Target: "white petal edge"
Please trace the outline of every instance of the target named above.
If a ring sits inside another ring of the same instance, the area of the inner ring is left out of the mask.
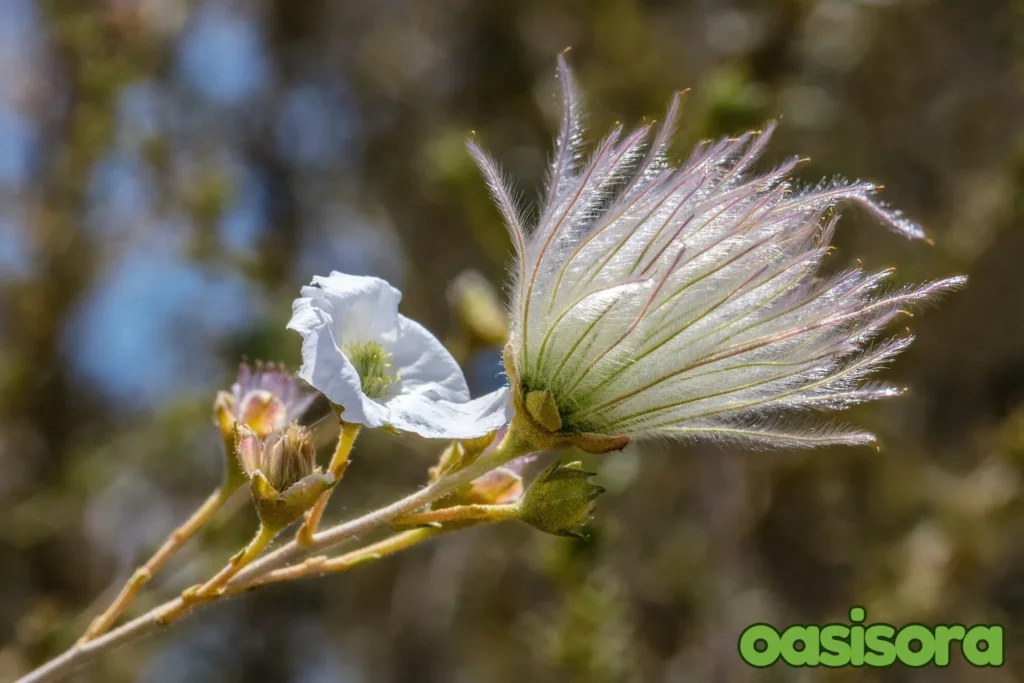
[[[478,398],[463,402],[437,401],[429,400],[420,395],[408,394],[398,396],[389,403],[392,425],[400,430],[413,432],[428,438],[453,439],[466,439],[479,437],[501,428],[512,418],[509,387],[502,388]]]
[[[302,349],[303,363],[298,376],[326,395],[331,402],[344,408],[343,420],[373,428],[388,425],[429,438],[458,439],[479,437],[503,426],[512,418],[507,387],[472,401],[461,368],[442,343],[420,324],[396,312],[401,293],[379,278],[352,276],[335,271],[328,277],[314,277],[312,286],[303,287],[299,298],[293,304],[293,315],[287,326],[304,336]],[[392,392],[376,401],[363,393],[358,373],[340,347],[353,342],[378,342],[392,355],[392,370],[400,377]]]
[[[392,354],[390,371],[397,373],[400,379],[398,389],[399,395],[416,394],[428,399],[455,402],[464,402],[470,400],[470,393],[461,368],[451,354],[435,336],[417,322],[399,314],[398,332],[394,343],[387,350]]]

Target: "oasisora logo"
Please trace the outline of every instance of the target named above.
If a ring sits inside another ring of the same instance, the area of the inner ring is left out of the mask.
[[[765,668],[780,662],[793,667],[886,667],[900,664],[910,667],[922,667],[927,665],[948,666],[956,651],[970,664],[979,667],[998,667],[1003,665],[1003,626],[981,625],[968,626],[953,624],[929,627],[921,624],[910,624],[899,627],[884,623],[864,624],[866,613],[864,607],[852,607],[849,614],[851,624],[793,625],[781,631],[763,622],[745,628],[739,639],[739,654],[746,663],[754,667]]]

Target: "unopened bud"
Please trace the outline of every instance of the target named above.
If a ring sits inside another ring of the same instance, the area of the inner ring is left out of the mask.
[[[462,273],[453,280],[448,290],[449,302],[460,323],[469,333],[470,343],[476,346],[496,346],[504,343],[508,335],[508,326],[507,317],[495,289],[483,275],[473,269]]]
[[[596,506],[595,499],[606,490],[588,481],[594,474],[583,469],[580,461],[564,465],[556,462],[539,475],[527,489],[520,505],[520,519],[545,532],[558,535],[580,537],[582,528],[592,516]]]

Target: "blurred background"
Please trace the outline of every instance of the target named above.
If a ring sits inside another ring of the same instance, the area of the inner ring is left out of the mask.
[[[500,383],[495,326],[451,281],[471,267],[500,293],[510,248],[506,234],[463,145],[472,129],[532,199],[538,192],[557,113],[555,57],[566,45],[588,103],[591,133],[661,114],[673,90],[690,87],[677,144],[680,158],[698,141],[783,119],[768,156],[806,155],[805,180],[840,174],[885,183],[884,197],[926,226],[936,245],[904,242],[852,209],[841,224],[831,268],[862,259],[872,269],[895,265],[902,283],[968,272],[970,287],[909,322],[920,339],[886,374],[913,391],[902,399],[852,410],[845,417],[880,434],[883,448],[786,453],[653,445],[590,461],[608,489],[586,542],[549,537],[517,523],[463,531],[347,575],[269,589],[203,612],[165,634],[119,650],[73,678],[85,682],[471,682],[1024,681],[1024,4],[1019,0],[639,0],[476,2],[472,0],[0,0],[0,679],[9,680],[69,646],[125,578],[219,481],[221,457],[210,410],[215,390],[230,385],[240,357],[298,363],[299,338],[283,328],[300,285],[332,269],[384,277],[405,291],[403,311],[452,343],[477,394]],[[1005,624],[1007,667],[975,671],[955,657],[949,669],[753,670],[740,663],[735,641],[746,624],[840,621],[854,603],[867,606],[868,621]],[[363,436],[328,518],[356,515],[421,484],[440,444],[372,432]],[[137,610],[213,572],[252,532],[255,516],[241,498],[157,579]]]

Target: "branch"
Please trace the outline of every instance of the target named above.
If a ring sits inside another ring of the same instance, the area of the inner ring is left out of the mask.
[[[480,476],[502,465],[515,458],[535,450],[531,443],[520,438],[520,432],[514,428],[514,422],[502,442],[493,451],[486,453],[463,469],[432,483],[415,493],[357,519],[336,526],[313,535],[308,544],[300,544],[293,540],[275,551],[263,556],[238,573],[227,585],[228,590],[253,581],[257,578],[285,565],[304,553],[322,550],[362,536],[381,527],[391,524],[393,520],[418,510],[468,484]]]
[[[433,528],[410,530],[358,551],[329,560],[314,559],[301,570],[290,568],[273,572],[304,551],[327,548],[376,530],[449,494],[489,471],[533,450],[531,443],[519,437],[515,429],[510,428],[501,444],[493,451],[482,456],[465,468],[381,509],[314,535],[309,546],[302,546],[294,540],[279,549],[245,566],[218,591],[210,595],[201,595],[195,590],[188,591],[114,630],[88,641],[80,642],[54,659],[19,679],[15,683],[53,683],[107,651],[121,645],[147,636],[189,614],[194,610],[226,596],[237,594],[264,583],[275,583],[292,570],[302,576],[328,571],[342,571],[362,562],[395,552],[440,532]]]
[[[392,524],[398,526],[438,525],[449,522],[464,521],[488,521],[495,522],[515,518],[518,514],[520,509],[518,503],[496,505],[492,504],[474,504],[449,507],[404,515],[394,520]]]
[[[83,642],[93,639],[109,630],[134,599],[139,592],[167,563],[180,548],[184,545],[203,527],[224,504],[239,487],[223,485],[211,494],[186,522],[176,528],[148,561],[134,572],[115,599],[105,611],[94,619],[79,642]]]
[[[311,557],[301,563],[270,572],[258,578],[251,583],[233,589],[225,595],[234,595],[270,584],[291,580],[307,578],[345,571],[357,565],[380,559],[443,533],[449,530],[433,528],[421,528],[404,532],[365,547],[337,557],[329,558],[322,556]]]

